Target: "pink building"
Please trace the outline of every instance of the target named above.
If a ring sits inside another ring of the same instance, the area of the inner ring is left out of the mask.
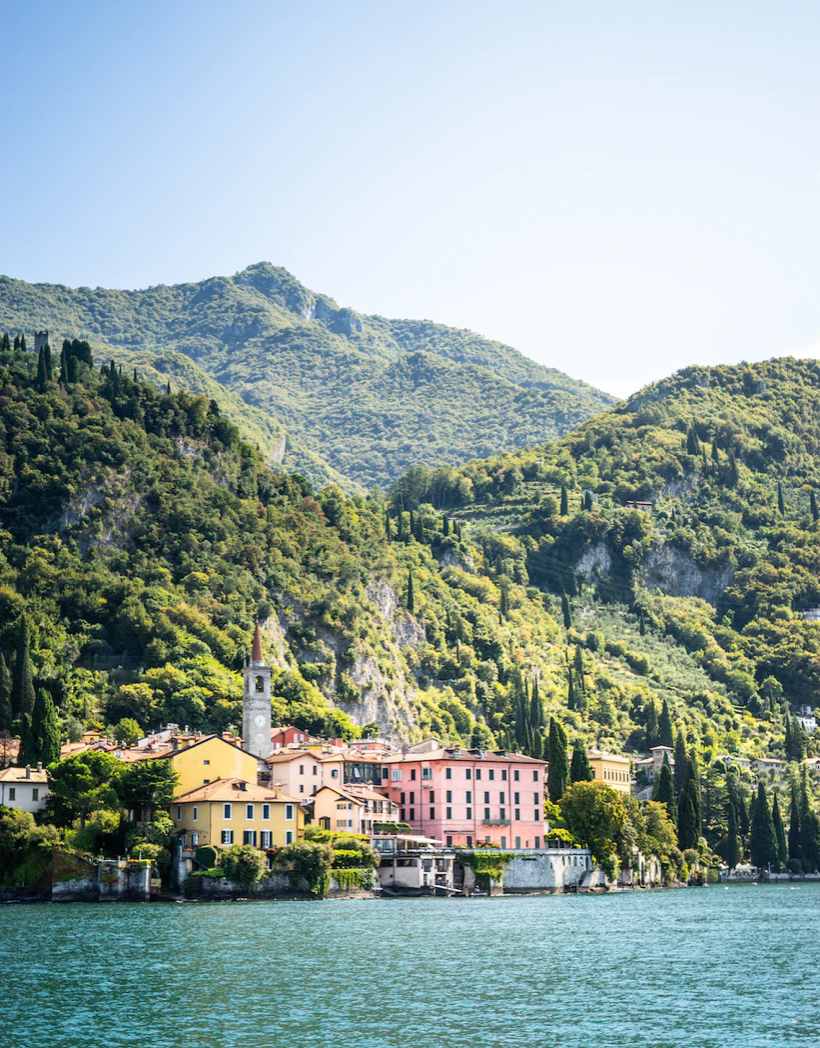
[[[274,751],[281,749],[289,745],[307,743],[309,740],[309,735],[306,731],[290,726],[271,727],[271,743]]]
[[[515,753],[444,747],[423,752],[384,758],[383,763],[390,776],[381,787],[398,807],[400,820],[409,823],[416,833],[439,840],[447,847],[473,847],[482,842],[495,843],[503,849],[542,848],[546,836],[543,787],[545,762]]]

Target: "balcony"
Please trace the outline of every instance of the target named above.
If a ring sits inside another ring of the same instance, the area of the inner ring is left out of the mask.
[[[486,827],[495,826],[507,826],[511,825],[511,820],[507,819],[491,819],[489,820],[483,820],[482,825]]]

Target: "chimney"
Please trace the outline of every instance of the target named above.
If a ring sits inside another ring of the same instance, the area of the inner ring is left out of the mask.
[[[31,765],[27,763],[25,773],[26,780],[31,778]]]
[[[37,766],[37,770],[40,774],[43,771],[42,762],[38,761]]]

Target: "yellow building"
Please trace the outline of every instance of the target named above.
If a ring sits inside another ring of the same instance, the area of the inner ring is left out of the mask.
[[[178,796],[172,801],[170,813],[184,849],[212,845],[223,847],[248,844],[264,849],[290,844],[302,838],[304,831],[304,814],[296,798],[235,778],[215,780]]]
[[[157,758],[171,761],[179,777],[177,794],[185,794],[199,787],[210,784],[218,780],[235,779],[256,784],[258,759],[253,755],[217,735],[210,735]]]
[[[631,763],[629,758],[611,754],[597,750],[589,750],[587,756],[592,769],[595,781],[602,781],[613,789],[627,794],[631,792]]]

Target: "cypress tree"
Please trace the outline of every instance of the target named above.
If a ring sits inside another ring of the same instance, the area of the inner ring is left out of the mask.
[[[686,442],[687,455],[696,456],[700,454],[700,443],[694,427],[691,423],[687,431]]]
[[[549,727],[548,780],[548,789],[550,800],[554,803],[558,803],[566,791],[569,777],[569,768],[567,756],[567,737],[564,728],[555,718],[551,718]]]
[[[77,384],[79,377],[79,367],[77,358],[73,355],[70,355],[67,360],[67,364],[68,380],[69,384]]]
[[[683,732],[679,727],[675,740],[674,755],[675,766],[674,769],[674,783],[677,800],[679,801],[686,781],[688,760]]]
[[[645,636],[646,632],[646,623],[645,610],[641,607],[639,617],[639,628],[640,636]]]
[[[761,869],[767,869],[770,864],[777,862],[777,843],[772,816],[762,781],[759,781],[749,842],[752,864]]]
[[[166,390],[166,395],[170,396],[171,394],[171,387],[170,380],[167,381]]]
[[[499,612],[499,617],[502,622],[507,619],[509,612],[509,586],[503,581],[500,587]]]
[[[46,372],[46,377],[49,382],[53,380],[53,360],[52,351],[50,345],[46,344],[44,348],[44,356]]]
[[[38,353],[37,376],[37,380],[38,384],[41,388],[44,387],[47,380],[47,372],[43,347],[41,346]]]
[[[801,824],[801,855],[804,871],[815,872],[820,868],[820,820],[814,810],[810,809]]]
[[[586,749],[578,745],[574,746],[570,767],[570,782],[573,783],[584,781],[594,781],[594,776],[589,761]]]
[[[712,460],[716,466],[719,465],[719,453],[716,441],[713,437],[712,444],[712,450],[711,454]]]
[[[782,482],[778,481],[777,486],[777,498],[778,510],[781,516],[785,514],[784,502],[781,483]]]
[[[12,680],[12,690],[11,699],[13,711],[16,717],[21,717],[25,714],[31,714],[34,706],[35,698],[29,655],[29,636],[27,619],[24,613],[20,618],[17,647]]]
[[[725,859],[731,871],[736,866],[739,860],[739,850],[736,815],[734,805],[729,802],[728,809],[728,829]]]
[[[654,700],[650,700],[647,712],[646,731],[646,741],[647,749],[650,750],[654,747],[659,744],[658,737],[658,724],[657,709]]]
[[[697,815],[696,796],[697,787],[695,781],[689,778],[684,789],[678,813],[677,827],[679,847],[683,850],[697,847],[699,836],[699,824]]]
[[[568,684],[567,707],[570,711],[576,709],[576,700],[574,687],[573,676],[571,668],[567,668]]]
[[[20,349],[22,353],[27,353],[27,345],[24,332],[20,337]]]
[[[41,761],[44,767],[59,759],[61,747],[59,729],[56,712],[50,694],[41,688],[37,695],[32,715],[25,717],[25,731],[18,762],[22,764],[35,764]]]
[[[796,784],[793,780],[791,786],[790,815],[788,834],[788,855],[790,859],[800,859],[801,853],[800,823]]]
[[[15,353],[19,352],[20,346],[20,340],[19,336],[15,336],[13,345]]]
[[[414,583],[412,571],[408,571],[407,596],[407,609],[411,615],[415,613],[415,604]]]
[[[4,354],[11,352],[11,345],[8,333],[6,331],[2,338],[2,351]]]
[[[659,744],[665,746],[672,748],[674,745],[674,739],[672,723],[668,705],[668,701],[664,698],[663,702],[658,726]]]
[[[813,521],[818,521],[818,507],[814,488],[810,489],[810,510]]]
[[[65,386],[68,382],[68,367],[66,351],[64,343],[60,356],[60,366],[59,383]]]
[[[545,728],[545,718],[543,705],[540,697],[539,684],[537,676],[533,682],[533,687],[530,702],[530,723],[534,729],[539,730]]]
[[[27,765],[36,764],[38,748],[34,735],[32,724],[32,716],[28,713],[24,713],[21,719],[21,740],[17,758],[18,765],[23,767]]]
[[[566,486],[567,485],[561,484],[560,505],[560,515],[564,516],[568,516],[568,494]]]
[[[392,538],[392,533],[391,520],[389,514],[385,513],[384,521],[385,535],[388,542],[390,542]]]
[[[566,629],[570,629],[572,625],[571,610],[568,596],[565,590],[562,593],[562,611],[564,624]]]
[[[785,725],[784,748],[787,760],[791,760],[793,756],[792,750],[793,746],[791,734],[791,716],[788,710],[785,715]]]
[[[674,785],[670,767],[666,755],[664,755],[664,759],[659,776],[659,781],[657,793],[657,801],[666,805],[668,812],[673,823],[677,824],[677,814],[674,790]]]
[[[574,668],[577,690],[580,695],[585,695],[585,688],[584,665],[583,654],[580,646],[576,646],[574,656]]]
[[[788,853],[785,829],[779,807],[778,797],[775,793],[772,808],[772,818],[777,846],[777,861],[782,866],[786,861]]]
[[[138,383],[138,372],[136,366],[133,370],[133,381],[135,384]]]
[[[584,509],[588,512],[592,510],[593,506],[593,499],[591,491],[587,490],[584,495]]]
[[[11,699],[11,677],[6,664],[4,656],[0,653],[0,731],[11,731],[13,720],[13,713]]]
[[[442,533],[445,537],[449,536],[450,532],[450,520],[447,514],[444,514],[442,520]]]

